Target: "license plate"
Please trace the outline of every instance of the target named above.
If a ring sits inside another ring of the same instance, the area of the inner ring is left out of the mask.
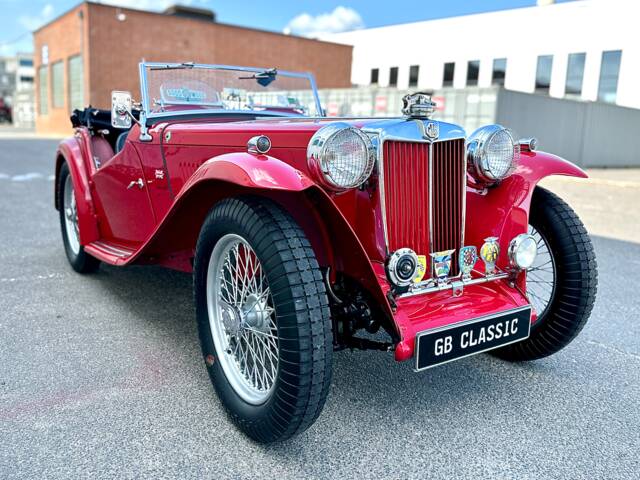
[[[528,338],[530,331],[531,308],[527,307],[512,310],[493,316],[476,319],[441,328],[419,333],[416,337],[416,370],[421,370],[520,341]]]

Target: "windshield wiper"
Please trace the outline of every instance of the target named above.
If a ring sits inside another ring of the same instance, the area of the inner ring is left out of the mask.
[[[268,86],[271,83],[276,79],[277,73],[277,68],[274,68],[263,71],[264,72],[259,72],[249,76],[241,76],[237,79],[256,79],[257,83],[264,87]]]
[[[170,64],[150,67],[150,70],[171,70],[190,69],[194,68],[194,63],[192,62],[183,62],[185,63],[177,64]]]

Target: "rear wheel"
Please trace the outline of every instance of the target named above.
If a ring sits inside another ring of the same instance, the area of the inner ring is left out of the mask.
[[[332,343],[331,320],[323,281],[314,253],[302,230],[287,213],[271,202],[252,198],[224,200],[211,210],[202,228],[197,244],[194,268],[194,288],[201,346],[211,380],[223,404],[234,422],[248,435],[258,441],[266,443],[285,439],[308,428],[320,414],[330,385],[332,366]]]
[[[529,233],[533,235],[538,244],[538,254],[535,265],[527,272],[527,295],[539,318],[532,326],[530,338],[494,351],[495,355],[504,359],[516,361],[538,359],[555,353],[569,344],[579,333],[585,325],[591,313],[595,300],[597,285],[597,267],[594,250],[589,236],[584,226],[574,211],[558,196],[540,187],[536,187],[533,195],[530,216]]]
[[[81,273],[89,273],[98,269],[100,261],[86,253],[80,243],[79,226],[76,199],[72,179],[68,166],[65,162],[60,169],[58,180],[58,202],[63,243],[66,255],[70,264],[75,271]]]

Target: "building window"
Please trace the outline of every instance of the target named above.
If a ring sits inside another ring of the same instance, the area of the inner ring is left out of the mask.
[[[52,106],[55,108],[60,108],[64,107],[64,63],[61,61],[52,64],[51,70],[52,68]]]
[[[373,68],[372,70],[371,68],[370,83],[373,85],[377,85],[379,81],[379,69],[377,68]]]
[[[565,94],[567,96],[581,96],[582,92],[583,80],[585,65],[586,53],[574,53],[569,55],[568,60]]]
[[[535,93],[548,94],[549,92],[551,79],[551,75],[553,62],[553,56],[551,55],[538,56],[537,65],[535,87]]]
[[[453,86],[454,75],[455,71],[455,63],[451,62],[452,63],[446,63],[444,64],[443,87],[449,87]]]
[[[598,91],[598,100],[603,102],[612,103],[616,103],[617,90],[619,73],[621,61],[622,51],[618,50],[619,51],[607,51],[603,52]]]
[[[419,73],[419,66],[417,65],[412,65],[414,66],[410,66],[409,73],[409,87],[415,87],[418,85]]]
[[[19,61],[19,66],[24,67],[32,67],[33,65],[33,60],[31,59],[25,58],[21,58]]]
[[[389,87],[393,87],[397,86],[398,80],[398,67],[392,67],[390,68],[389,77]]]
[[[20,76],[19,78],[20,82],[25,83],[33,83],[33,77],[29,76]]]
[[[477,86],[479,77],[480,61],[476,60],[468,62],[467,75],[467,86]]]
[[[47,66],[41,66],[39,69],[39,83],[38,87],[39,93],[39,113],[42,115],[48,115],[48,94],[49,90],[48,81],[48,73]]]
[[[84,107],[84,93],[83,66],[82,57],[78,55],[69,58],[68,65],[68,96],[70,104],[70,110],[81,109]]]
[[[492,81],[492,85],[504,86],[505,82],[507,62],[507,58],[502,58],[493,60]]]

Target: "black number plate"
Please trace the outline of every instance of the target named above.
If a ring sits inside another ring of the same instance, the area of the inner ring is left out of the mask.
[[[416,337],[416,370],[421,370],[503,346],[523,340],[529,336],[531,311],[530,306],[506,312],[495,316],[486,317],[419,333]]]

